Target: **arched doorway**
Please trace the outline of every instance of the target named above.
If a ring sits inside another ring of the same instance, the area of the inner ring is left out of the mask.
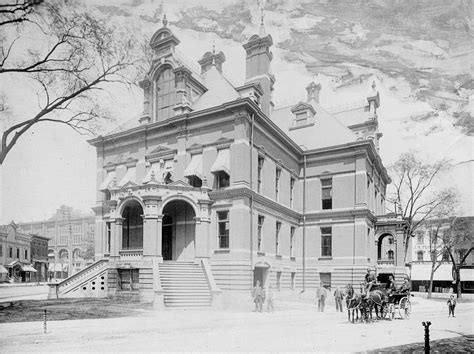
[[[143,249],[143,209],[140,203],[135,200],[130,200],[126,205],[123,210],[122,215],[123,219],[122,234],[122,249]]]
[[[196,215],[193,207],[187,202],[183,200],[173,200],[166,204],[163,209],[162,238],[162,252],[163,260],[167,261],[167,260],[190,261],[194,259],[195,253],[195,222],[194,218]]]
[[[388,263],[393,263],[394,261],[394,252],[395,248],[394,239],[392,235],[387,233],[386,234],[382,234],[378,239],[377,248],[377,255],[378,261],[380,261]]]

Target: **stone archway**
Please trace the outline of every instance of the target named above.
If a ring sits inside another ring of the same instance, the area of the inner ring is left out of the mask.
[[[190,261],[194,260],[195,254],[195,240],[196,228],[195,223],[196,212],[192,205],[186,201],[181,199],[176,199],[168,202],[164,206],[162,210],[163,217],[162,226],[162,253],[164,261],[176,260],[177,261]]]
[[[378,237],[377,248],[377,260],[389,263],[394,263],[394,251],[396,246],[395,244],[393,235],[389,233],[383,233]]]
[[[122,230],[122,249],[126,250],[129,249],[143,249],[143,220],[142,215],[144,214],[142,205],[135,199],[131,199],[123,206],[122,210],[121,215],[123,219]]]

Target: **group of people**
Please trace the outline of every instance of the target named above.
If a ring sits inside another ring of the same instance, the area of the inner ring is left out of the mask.
[[[325,303],[328,295],[328,290],[324,287],[324,283],[322,282],[321,281],[320,285],[317,290],[318,310],[318,312],[324,312],[325,307]],[[338,287],[336,287],[333,294],[335,299],[336,307],[336,311],[342,312],[343,310],[342,305],[342,301],[344,297],[344,292]]]
[[[252,295],[255,306],[255,312],[263,312],[264,302],[267,306],[267,312],[274,312],[274,295],[273,290],[271,284],[266,291],[261,285],[258,279],[254,288],[253,287]]]

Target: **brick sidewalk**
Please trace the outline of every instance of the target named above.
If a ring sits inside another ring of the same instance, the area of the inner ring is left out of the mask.
[[[442,339],[440,340],[430,341],[430,353],[469,353],[473,352],[474,339],[474,335],[469,335],[467,336],[462,336],[451,338]],[[386,352],[395,353],[424,353],[424,341],[419,343],[414,343],[406,345],[383,348],[372,351],[368,351],[367,353],[382,353]]]

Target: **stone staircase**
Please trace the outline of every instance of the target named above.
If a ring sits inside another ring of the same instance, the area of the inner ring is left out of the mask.
[[[49,289],[48,299],[71,297],[73,298],[90,297],[107,297],[107,280],[108,260],[103,259],[96,262],[58,283],[48,283]]]
[[[212,296],[207,278],[201,265],[190,262],[165,261],[164,263],[159,264],[160,281],[164,292],[164,303],[166,307],[209,307],[212,303]]]

